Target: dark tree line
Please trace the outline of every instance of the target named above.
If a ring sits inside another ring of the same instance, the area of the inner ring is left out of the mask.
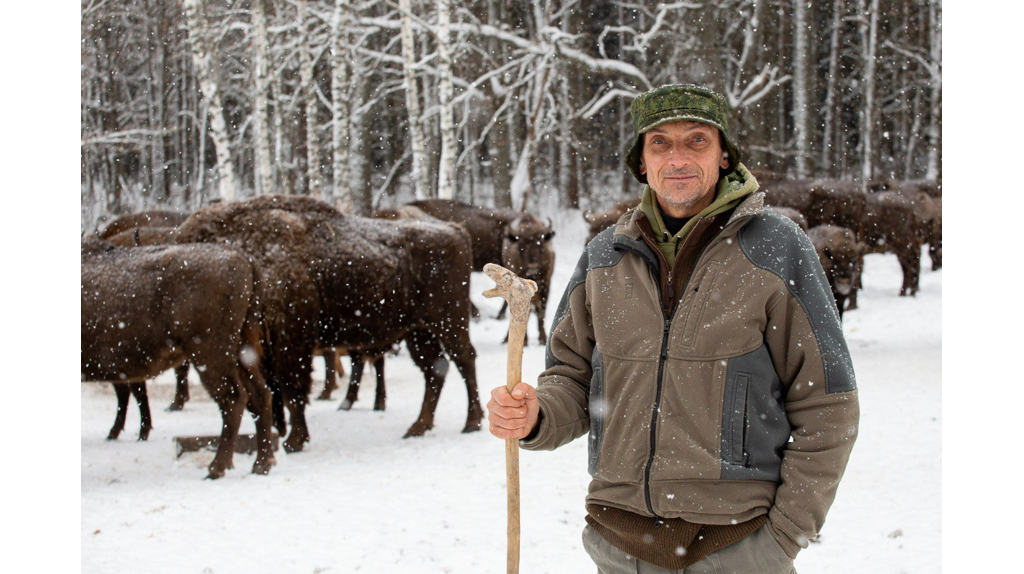
[[[733,109],[732,130],[746,154],[745,164],[797,177],[941,179],[941,6],[937,0],[796,2],[792,0],[717,0],[658,3],[599,0],[467,0],[83,0],[81,25],[82,161],[82,224],[84,230],[113,215],[144,208],[193,209],[216,198],[227,200],[265,193],[311,194],[358,214],[418,197],[451,197],[483,205],[536,208],[603,206],[638,191],[620,163],[631,134],[627,104],[637,93],[664,83],[703,82],[726,94]]]

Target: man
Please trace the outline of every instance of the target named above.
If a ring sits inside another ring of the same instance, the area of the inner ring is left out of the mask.
[[[584,545],[602,573],[637,572],[791,573],[795,556],[821,528],[856,438],[859,412],[854,373],[832,296],[810,240],[790,220],[763,210],[763,196],[728,134],[726,102],[721,95],[698,85],[668,85],[643,93],[631,104],[635,140],[624,162],[644,188],[641,204],[587,245],[558,307],[547,345],[546,367],[536,388],[521,382],[510,395],[504,387],[495,388],[488,406],[491,433],[500,438],[520,438],[523,449],[553,449],[589,432],[589,488]]]

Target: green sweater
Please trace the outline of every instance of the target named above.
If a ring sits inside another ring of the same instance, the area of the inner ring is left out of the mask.
[[[655,192],[649,185],[645,186],[639,208],[646,216],[655,234],[659,248],[668,263],[670,272],[681,244],[699,219],[715,216],[735,207],[747,196],[758,190],[758,182],[745,166],[740,162],[734,172],[718,182],[715,197],[711,204],[688,221],[674,236],[669,234],[656,199]]]

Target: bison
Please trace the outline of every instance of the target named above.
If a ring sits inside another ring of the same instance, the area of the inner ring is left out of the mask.
[[[846,301],[857,289],[860,276],[864,246],[858,242],[852,231],[846,228],[827,224],[812,227],[808,233],[818,255],[819,261],[824,271],[837,305],[839,317],[842,318]]]
[[[789,207],[777,206],[766,206],[766,210],[772,211],[790,219],[795,223],[806,233],[809,229],[807,220],[802,213],[795,209]]]
[[[107,239],[125,231],[141,228],[159,227],[164,228],[172,228],[178,225],[188,217],[189,213],[166,210],[147,210],[121,216],[111,221],[103,230],[98,232],[99,239]]]
[[[860,238],[869,253],[893,252],[897,257],[903,272],[903,279],[899,295],[915,295],[919,287],[922,236],[918,228],[918,221],[913,201],[896,192],[888,191],[876,193],[867,194],[867,207]]]
[[[465,380],[468,397],[468,413],[464,432],[479,430],[483,412],[478,396],[475,367],[476,353],[469,338],[469,278],[471,270],[470,241],[465,231],[452,225],[415,221],[387,221],[344,215],[326,203],[307,197],[268,195],[252,199],[203,207],[177,228],[178,242],[226,243],[243,250],[264,275],[255,288],[265,329],[265,375],[275,394],[275,414],[280,402],[290,410],[292,430],[283,444],[287,452],[299,452],[310,438],[304,415],[310,389],[310,368],[314,346],[342,346],[351,352],[380,348],[405,338],[413,358],[426,376],[426,391],[420,415],[405,436],[420,436],[433,427],[433,415],[444,378],[444,352],[452,358]]]
[[[639,205],[641,200],[638,197],[621,200],[612,207],[606,210],[590,214],[583,214],[583,218],[587,223],[589,227],[589,232],[587,240],[588,244],[603,230],[614,225],[623,214]]]
[[[215,457],[209,466],[209,478],[219,478],[232,466],[233,452],[243,411],[248,407],[256,422],[259,450],[252,472],[266,475],[275,462],[271,444],[271,396],[257,365],[262,349],[254,302],[255,269],[241,253],[223,246],[200,245],[123,248],[92,238],[82,242],[81,322],[82,332],[81,370],[83,381],[114,381],[137,384],[187,360],[197,367],[202,383],[220,409],[223,421],[220,443]]]
[[[550,241],[554,234],[550,221],[546,223],[533,214],[524,213],[509,223],[502,245],[502,265],[522,278],[534,281],[538,287],[531,302],[536,311],[540,345],[546,344],[545,321],[545,312],[554,264],[555,253]],[[499,319],[503,318],[508,305],[505,300],[498,315]],[[504,339],[507,343],[508,333]]]
[[[522,272],[540,277],[547,277],[542,285],[538,283],[538,294],[534,302],[538,306],[538,315],[541,322],[540,341],[546,341],[543,321],[553,263],[554,253],[549,244],[554,234],[549,221],[546,225],[531,215],[508,209],[484,208],[451,200],[432,199],[413,202],[409,204],[435,218],[463,225],[472,240],[473,271],[482,271],[486,263],[499,262],[518,273]],[[504,304],[498,316],[502,318],[505,308]],[[506,255],[518,258],[506,260]]]
[[[928,250],[933,270],[941,269],[942,233],[942,208],[941,189],[936,182],[929,180],[912,180],[902,181],[890,179],[874,180],[869,185],[869,189],[876,192],[885,191],[895,193],[908,199],[914,208],[914,212],[918,231],[924,244],[928,244]]]
[[[830,224],[850,228],[859,238],[866,207],[866,194],[853,182],[819,179],[821,180],[782,180],[765,185],[765,204],[769,206],[788,207],[796,210],[804,216],[809,228],[824,224]]]

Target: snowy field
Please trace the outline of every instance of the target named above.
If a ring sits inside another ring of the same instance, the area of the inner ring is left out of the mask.
[[[311,401],[307,414],[312,440],[300,454],[277,453],[278,464],[267,477],[249,474],[255,455],[235,455],[235,468],[219,481],[203,481],[212,453],[194,453],[176,460],[172,436],[219,434],[220,416],[192,372],[191,399],[182,413],[164,412],[173,394],[173,373],[167,372],[149,385],[155,427],[146,443],[136,441],[140,419],[133,399],[125,431],[117,442],[104,440],[115,416],[116,401],[110,384],[81,384],[81,568],[83,572],[252,573],[434,572],[477,573],[505,571],[505,446],[485,431],[461,435],[467,404],[464,383],[453,366],[439,403],[434,430],[418,440],[400,438],[418,414],[423,394],[423,379],[404,349],[398,357],[387,359],[387,412],[372,412],[372,371],[367,373],[360,400],[350,412],[336,411],[343,391],[331,402]],[[894,255],[868,255],[858,310],[847,314],[844,328],[856,368],[861,404],[860,435],[819,542],[800,553],[795,566],[800,573],[929,573],[941,571],[942,272],[932,272],[926,255],[922,264],[921,291],[915,298],[897,296],[902,275]],[[557,452],[521,453],[522,573],[594,572],[581,543],[587,482],[585,440],[578,440]],[[504,383],[506,347],[500,343],[508,322],[492,320],[501,303],[479,295],[493,284],[481,274],[473,274],[472,299],[487,318],[471,325],[483,403],[492,387]],[[583,245],[584,227],[577,211],[565,211],[555,217],[557,264],[548,315],[548,324]],[[532,315],[522,375],[531,382],[543,368],[544,349],[537,344],[536,320]],[[322,388],[323,366],[315,360],[314,393]],[[241,432],[254,432],[247,414]]]

